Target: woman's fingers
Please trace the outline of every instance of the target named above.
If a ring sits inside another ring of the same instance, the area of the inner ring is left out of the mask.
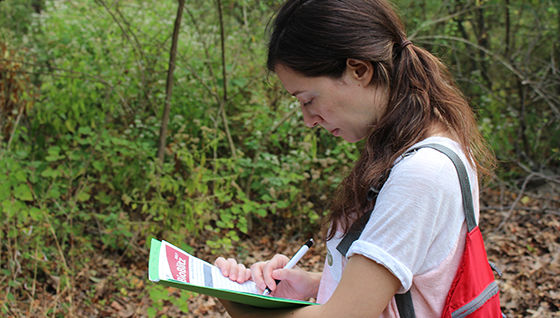
[[[246,268],[244,264],[238,264],[235,260],[230,258],[230,259],[226,260],[230,263],[231,267],[231,272],[229,278],[234,281],[236,281],[239,283],[243,283],[251,278],[251,272],[250,270]]]
[[[276,283],[272,276],[272,271],[282,268],[286,265],[289,260],[286,256],[281,254],[277,254],[269,261],[265,262],[261,262],[254,264],[251,268],[252,279],[260,290],[264,290],[267,287],[273,291],[276,289]]]
[[[273,259],[265,264],[263,268],[263,272],[264,282],[268,288],[273,292],[276,288],[276,283],[274,279],[272,277],[272,271],[277,268],[274,268],[275,263],[273,263],[274,257]]]
[[[264,280],[262,268],[264,266],[265,262],[260,262],[253,264],[250,269],[252,280],[254,281],[258,289],[262,292],[266,287],[266,283],[265,285]]]
[[[222,257],[218,257],[215,261],[214,263],[221,271],[224,276],[228,277],[229,275],[229,265],[227,261]]]
[[[251,272],[250,270],[246,268],[244,264],[239,264],[239,269],[237,282],[242,283],[250,279],[251,277]]]
[[[243,264],[239,264],[235,259],[231,258],[226,259],[223,257],[218,257],[215,262],[215,265],[221,270],[222,274],[231,280],[239,283],[243,283],[251,278],[255,282],[258,288],[262,291],[268,287],[273,291],[276,289],[276,283],[272,275],[273,271],[284,267],[288,263],[289,259],[285,255],[277,254],[270,260],[266,262],[258,262],[251,266],[251,269],[247,269]]]
[[[231,258],[226,259],[222,257],[218,257],[214,263],[220,270],[224,276],[228,277],[231,281],[236,281],[239,283],[243,283],[251,278],[251,271],[242,264],[238,264],[235,259]]]
[[[238,272],[239,270],[238,265],[236,260],[232,258],[228,258],[227,260],[229,268],[229,276],[228,276],[231,280],[236,281],[238,276]]]

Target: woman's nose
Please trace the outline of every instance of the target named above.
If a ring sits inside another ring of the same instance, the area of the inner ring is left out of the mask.
[[[314,127],[320,123],[322,119],[319,115],[313,114],[310,112],[304,107],[302,107],[302,112],[305,125],[310,128]]]

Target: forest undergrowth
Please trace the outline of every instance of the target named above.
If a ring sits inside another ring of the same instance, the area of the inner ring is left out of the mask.
[[[266,259],[279,252],[289,255],[311,234],[319,243],[303,260],[302,267],[321,271],[325,251],[318,227],[327,210],[329,197],[357,159],[362,144],[348,144],[320,129],[309,129],[303,125],[298,102],[286,93],[274,75],[266,72],[267,23],[282,0],[75,1],[57,0],[0,0],[0,220],[0,317],[221,317],[225,314],[218,300],[152,284],[147,278],[147,262],[150,238],[164,239],[210,262],[220,255],[235,257],[247,264]],[[504,312],[510,317],[560,317],[560,98],[560,1],[487,0],[473,1],[393,0],[405,21],[409,40],[439,57],[446,65],[476,113],[480,130],[499,160],[495,175],[481,196],[481,226],[490,260],[500,267],[504,275],[498,279]]]
[[[517,201],[518,194],[496,189],[484,189],[481,201],[481,226],[490,262],[494,262],[504,273],[501,277],[496,276],[500,289],[500,297],[503,310],[507,317],[560,317],[560,252],[560,193],[557,188],[548,188],[545,192],[525,193],[513,209],[500,209]],[[206,295],[198,295],[177,289],[158,286],[147,279],[147,265],[148,250],[145,243],[146,238],[137,238],[128,246],[134,252],[127,255],[97,251],[89,263],[76,277],[72,292],[65,293],[66,301],[72,299],[72,308],[55,308],[64,301],[56,293],[56,277],[37,278],[33,285],[35,296],[32,302],[25,298],[18,300],[17,306],[10,308],[9,317],[47,317],[49,312],[64,312],[75,317],[148,317],[150,310],[156,309],[155,317],[229,317],[217,299]],[[250,237],[244,237],[222,256],[237,258],[248,265],[258,261],[268,259],[276,253],[292,255],[307,237],[313,235],[318,244],[308,252],[300,263],[301,268],[314,271],[322,271],[324,259],[324,242],[319,235],[294,231],[273,233],[259,229]],[[186,243],[193,248],[192,253],[198,257],[212,262],[217,257],[201,238],[185,237]]]

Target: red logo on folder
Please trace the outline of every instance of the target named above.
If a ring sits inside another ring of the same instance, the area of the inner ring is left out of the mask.
[[[169,264],[173,279],[179,281],[189,283],[188,257],[187,255],[178,250],[173,248],[172,246],[166,245],[166,253],[168,264]]]

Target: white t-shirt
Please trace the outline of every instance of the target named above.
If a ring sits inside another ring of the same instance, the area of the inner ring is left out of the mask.
[[[401,281],[400,293],[411,290],[416,316],[421,317],[441,316],[443,306],[463,252],[466,233],[466,227],[459,180],[453,163],[447,156],[432,148],[422,148],[413,154],[397,160],[386,182],[379,193],[373,212],[361,235],[350,247],[345,258],[336,248],[342,238],[340,233],[327,242],[327,255],[317,298],[318,303],[325,303],[331,296],[339,282],[348,258],[355,254],[360,254],[384,266]],[[436,143],[446,146],[459,155],[467,170],[470,182],[476,219],[478,219],[478,184],[476,172],[466,158],[459,144],[445,137],[431,137],[417,143],[413,148],[423,144]],[[394,298],[384,312],[382,317],[399,317]]]

